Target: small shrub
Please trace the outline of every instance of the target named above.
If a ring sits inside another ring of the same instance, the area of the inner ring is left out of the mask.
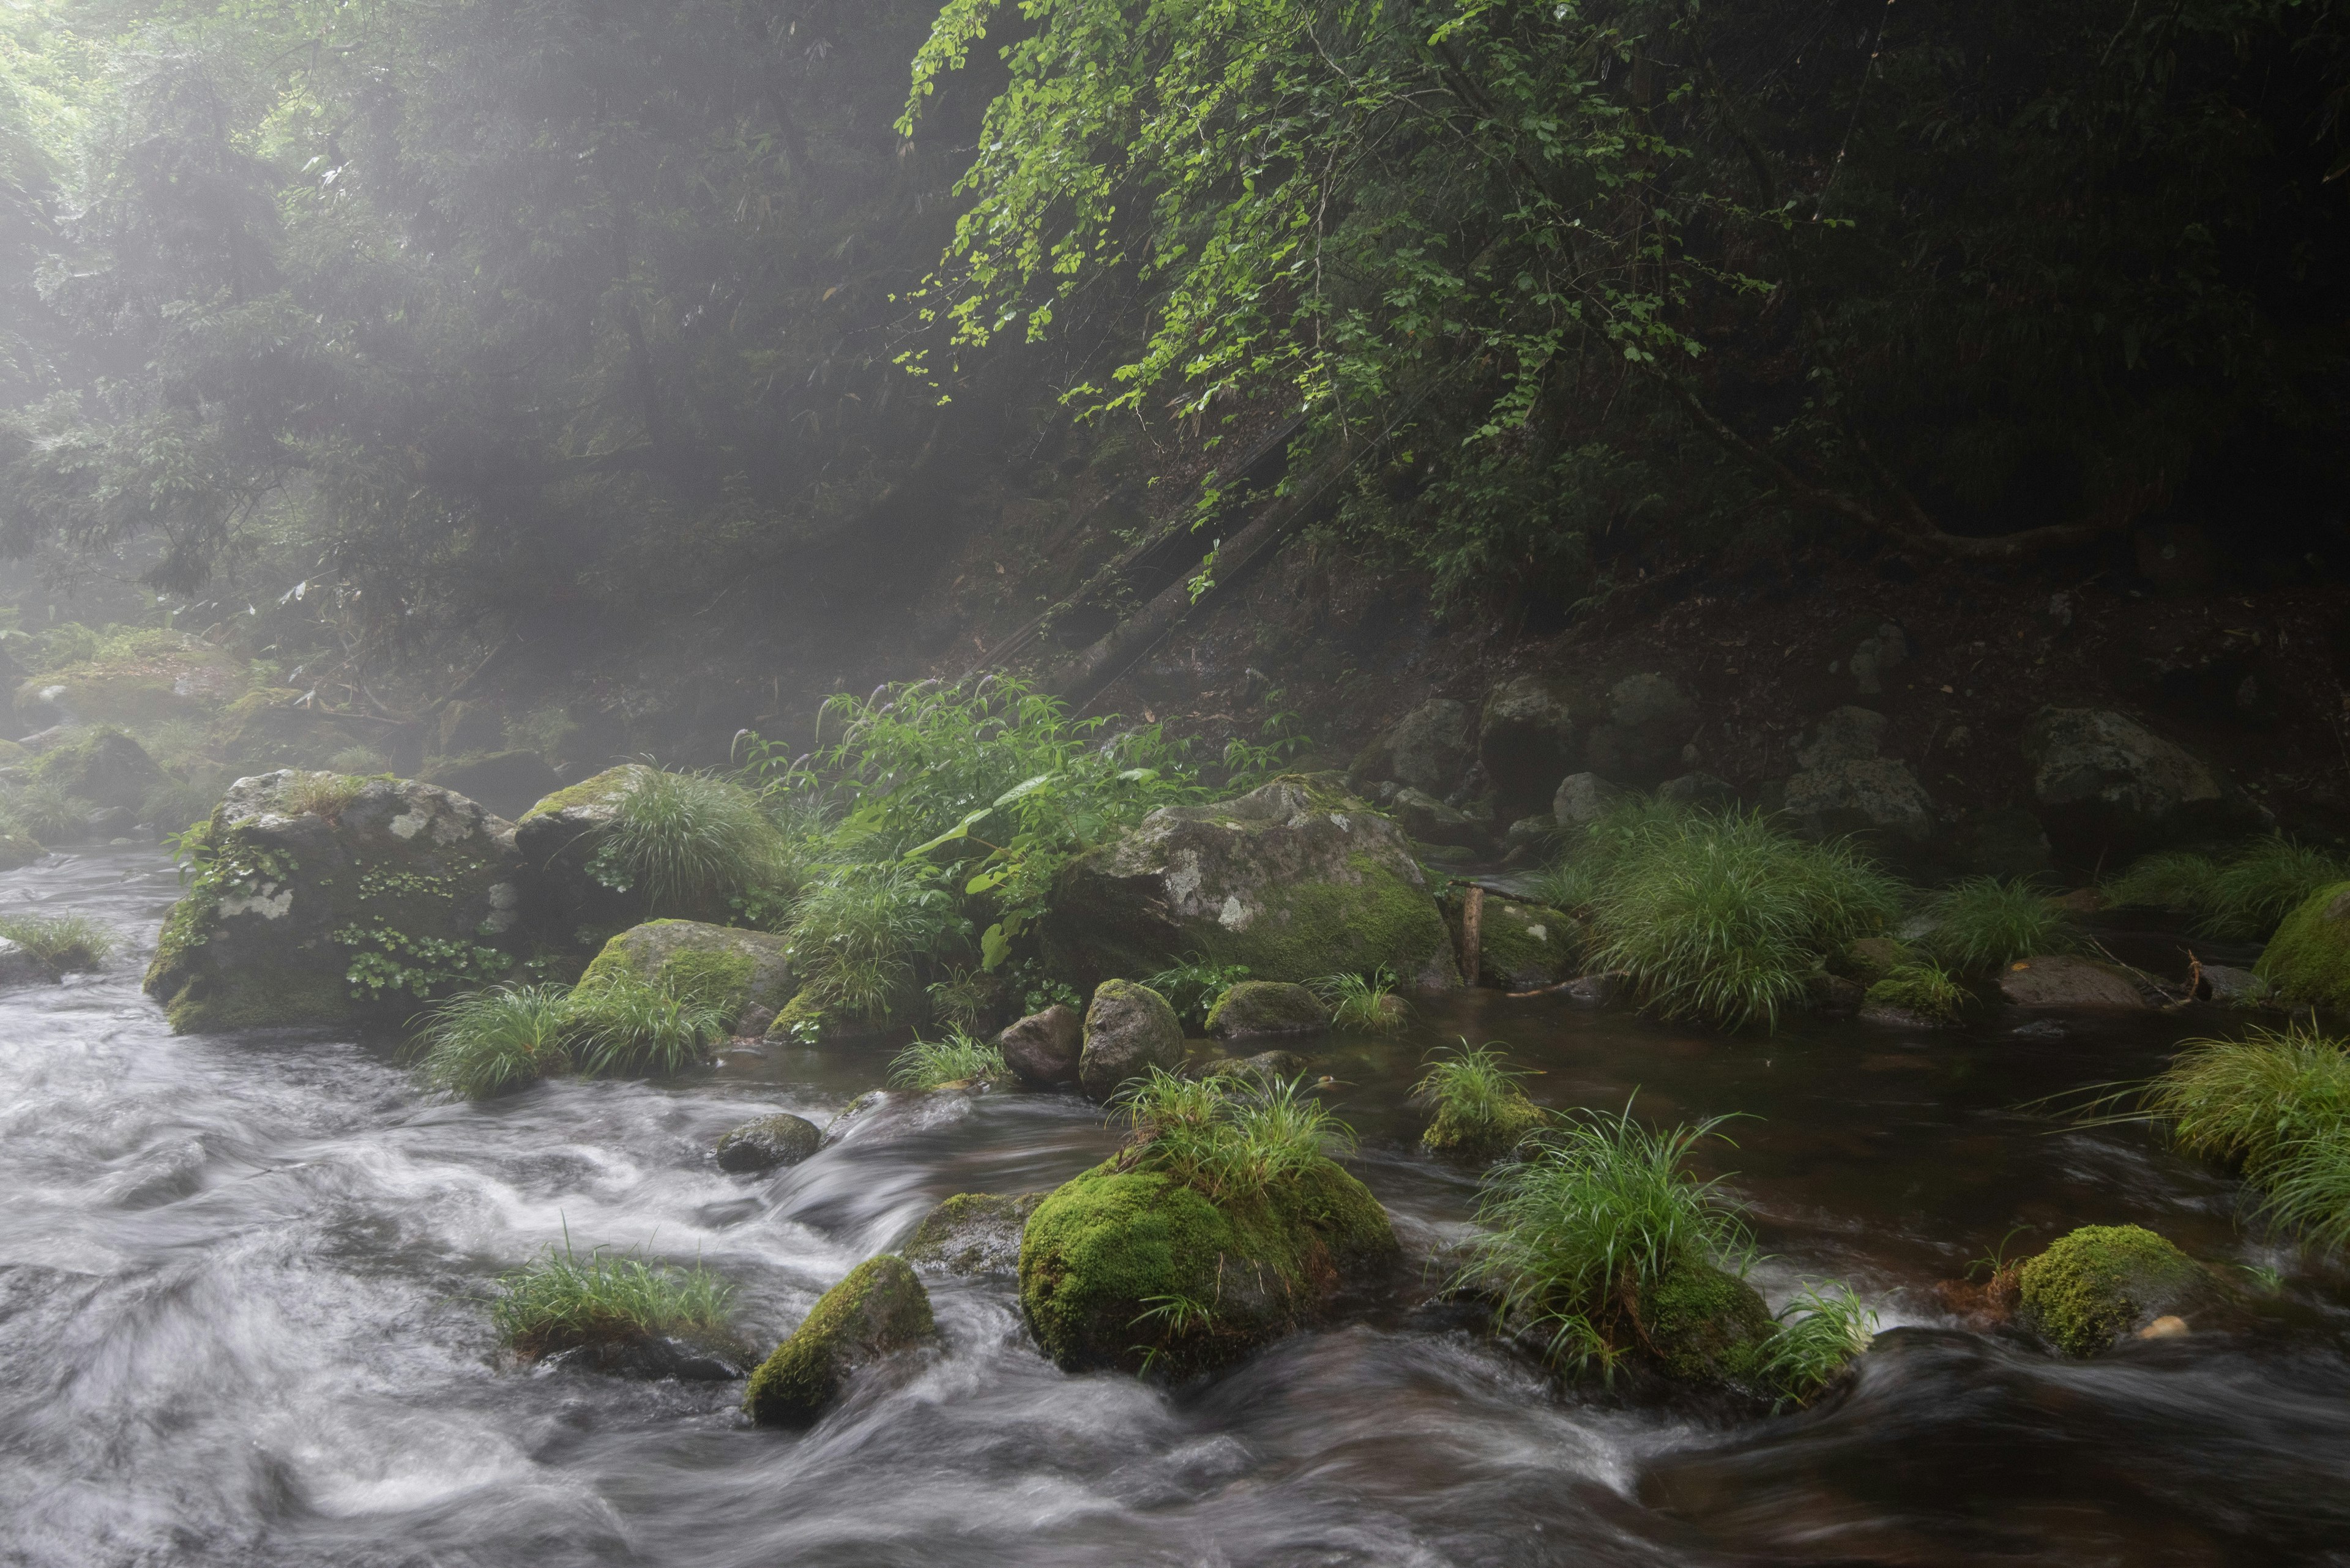
[[[1506,1067],[1504,1055],[1495,1044],[1470,1049],[1463,1039],[1458,1047],[1440,1052],[1412,1090],[1413,1102],[1434,1108],[1434,1116],[1421,1141],[1432,1151],[1490,1156],[1506,1152],[1545,1124],[1546,1116],[1525,1096],[1522,1085],[1530,1074]]]
[[[421,1038],[423,1075],[434,1088],[464,1099],[489,1098],[567,1068],[575,1027],[567,988],[552,985],[499,986],[457,997],[434,1009]]]
[[[710,1047],[727,1037],[732,1020],[720,1011],[691,998],[681,998],[666,987],[624,970],[572,990],[567,1002],[574,1055],[581,1070],[592,1077],[629,1074],[672,1075],[705,1061]]]
[[[2243,1040],[2189,1041],[2169,1068],[2149,1084],[2141,1100],[2147,1114],[2168,1124],[2176,1145],[2190,1153],[2241,1166],[2247,1179],[2262,1192],[2261,1213],[2272,1223],[2296,1231],[2321,1250],[2350,1246],[2350,1046],[2306,1023],[2278,1030],[2253,1028]]]
[[[114,937],[106,928],[85,917],[76,915],[54,916],[26,914],[0,918],[0,937],[23,946],[53,975],[98,970],[113,950]]]
[[[277,806],[288,815],[310,814],[332,820],[361,792],[366,781],[341,773],[297,770],[277,791]]]
[[[1983,877],[1965,879],[1941,891],[1929,906],[1933,927],[1924,942],[1944,963],[1961,972],[1986,972],[2027,957],[2076,950],[2082,944],[2076,928],[2053,900],[2028,880],[2005,880]]]
[[[390,761],[380,751],[363,745],[355,745],[337,752],[328,760],[329,768],[338,774],[361,777],[367,777],[389,774],[391,768]]]
[[[889,1080],[892,1087],[930,1091],[949,1084],[1003,1077],[1009,1071],[999,1048],[957,1029],[941,1041],[914,1040],[892,1061]]]
[[[43,844],[70,840],[86,832],[92,805],[67,794],[62,787],[47,780],[36,778],[18,786],[0,803],[8,818],[26,836]]]
[[[1899,887],[1845,844],[1806,845],[1776,831],[1759,815],[1649,811],[1610,816],[1593,826],[1593,851],[1606,868],[1590,903],[1598,941],[1594,965],[1627,973],[1646,1000],[1669,1016],[1693,1016],[1732,1027],[1775,1023],[1782,1012],[1803,1004],[1821,958],[1856,937],[1880,930],[1899,910]]]
[[[1873,1340],[1877,1317],[1847,1285],[1836,1284],[1825,1287],[1808,1286],[1778,1314],[1779,1329],[1767,1341],[1758,1370],[1758,1379],[1774,1397],[1778,1407],[1806,1402],[1838,1376],[1852,1361],[1868,1349]]]
[[[995,1008],[1000,989],[991,975],[962,966],[951,966],[945,978],[926,987],[932,1017],[938,1022],[965,1033],[977,1031]]]
[[[791,1010],[801,1018],[816,1015],[879,1021],[902,1012],[914,993],[918,962],[960,946],[969,932],[951,893],[928,867],[895,862],[839,867],[809,887],[794,907],[791,953],[803,982]]]
[[[640,894],[650,915],[710,913],[778,874],[782,838],[751,794],[736,784],[704,774],[672,773],[648,767],[636,770],[629,784],[613,804],[614,816],[602,831],[589,866],[590,873],[614,890]]]
[[[540,1262],[501,1277],[492,1316],[502,1343],[523,1357],[534,1358],[566,1349],[645,1335],[709,1338],[725,1334],[733,1288],[700,1265],[685,1269],[647,1264],[635,1257],[613,1256],[599,1247],[583,1260],[574,1252],[567,1231],[560,1252],[551,1247]]]
[[[1211,965],[1196,955],[1187,954],[1183,961],[1144,980],[1141,983],[1163,996],[1188,1028],[1195,1032],[1204,1027],[1207,1015],[1226,989],[1249,978],[1252,971],[1245,965]]]
[[[1352,1131],[1304,1093],[1299,1080],[1253,1076],[1186,1079],[1155,1067],[1120,1094],[1115,1104],[1129,1123],[1134,1158],[1221,1201],[1259,1199],[1270,1186],[1352,1145]]]
[[[1972,998],[1960,983],[1943,968],[1928,961],[1900,962],[1867,988],[1865,998],[1868,1005],[1900,1009],[1929,1020],[1946,1023],[1956,1021]]]
[[[1396,977],[1383,969],[1370,975],[1336,974],[1307,982],[1308,986],[1330,1011],[1334,1028],[1369,1033],[1395,1033],[1402,1028],[1409,1014],[1396,993]]]

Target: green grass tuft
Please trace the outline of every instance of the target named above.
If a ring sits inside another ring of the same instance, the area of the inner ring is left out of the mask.
[[[67,794],[62,787],[47,780],[32,779],[17,786],[0,799],[0,811],[25,836],[46,845],[71,840],[87,831],[88,819],[93,808],[88,803]]]
[[[2262,1192],[2260,1211],[2271,1223],[2295,1231],[2321,1251],[2350,1247],[2350,1044],[2299,1023],[2280,1030],[2254,1028],[2243,1039],[2189,1041],[2171,1066],[2149,1085],[2141,1101],[2147,1114],[2168,1124],[2175,1143],[2190,1153],[2241,1166],[2246,1179]]]
[[[567,1349],[649,1335],[707,1338],[725,1334],[734,1288],[706,1269],[649,1265],[635,1257],[614,1256],[599,1247],[583,1259],[573,1251],[567,1233],[559,1252],[552,1246],[539,1262],[501,1277],[492,1316],[502,1343],[523,1357],[534,1358]]]
[[[1129,1124],[1136,1164],[1161,1170],[1218,1201],[1259,1199],[1273,1185],[1353,1146],[1353,1132],[1303,1091],[1300,1080],[1251,1075],[1186,1079],[1155,1067],[1113,1102]]]
[[[114,948],[114,937],[109,929],[88,918],[76,915],[54,916],[26,914],[0,918],[0,936],[25,948],[53,975],[99,970]]]
[[[488,1099],[569,1067],[569,1046],[576,1031],[567,988],[552,985],[516,985],[497,987],[456,997],[434,1009],[421,1038],[423,1076],[434,1089],[466,1099]]]
[[[706,1061],[710,1047],[727,1037],[732,1020],[719,1010],[623,969],[574,989],[566,1000],[575,1058],[587,1075],[673,1075]]]
[[[651,915],[712,915],[733,899],[779,876],[784,846],[782,836],[750,792],[731,782],[705,774],[668,772],[648,767],[635,770],[629,784],[613,803],[614,817],[603,829],[590,864],[591,872],[615,890],[640,895]]]
[[[808,887],[793,909],[791,957],[803,982],[792,1012],[877,1022],[899,1014],[915,1002],[917,964],[962,946],[969,929],[953,895],[932,868],[893,861],[838,867]]]
[[[2100,891],[2105,901],[2116,907],[2155,909],[2194,916],[2199,932],[2224,940],[2255,941],[2267,939],[2288,914],[2319,890],[2350,878],[2350,859],[2272,834],[2221,859],[2184,850],[2165,852],[2141,858]]]
[[[1956,1022],[1972,998],[1963,986],[1943,968],[1932,962],[1908,961],[1898,964],[1867,988],[1865,999],[1869,1005],[1901,1009],[1923,1018],[1944,1023]]]
[[[1414,1102],[1434,1108],[1434,1116],[1421,1141],[1432,1150],[1493,1156],[1507,1152],[1546,1124],[1546,1115],[1528,1099],[1521,1086],[1531,1074],[1507,1067],[1505,1056],[1495,1044],[1471,1049],[1463,1038],[1458,1047],[1440,1049],[1411,1092]]]
[[[2172,850],[2146,856],[2132,863],[2124,874],[2105,883],[2099,889],[2100,901],[2108,907],[2159,909],[2177,914],[2194,914],[2209,909],[2220,868],[2210,857],[2197,852]]]
[[[1946,965],[1962,973],[1987,972],[2025,957],[2074,951],[2084,944],[2075,926],[2047,895],[2027,880],[2005,880],[1984,877],[1965,879],[1945,889],[1934,898],[1928,909],[1934,924],[1924,943]]]
[[[1333,1028],[1366,1033],[1393,1033],[1400,1030],[1408,1020],[1409,1011],[1397,995],[1397,980],[1392,972],[1382,969],[1369,975],[1350,973],[1334,974],[1306,982],[1310,990],[1330,1011]]]
[[[951,1084],[1004,1077],[1009,1070],[999,1048],[958,1028],[951,1030],[946,1039],[934,1042],[916,1039],[893,1059],[889,1082],[894,1088],[929,1090]]]
[[[1779,1329],[1766,1341],[1757,1378],[1774,1395],[1778,1407],[1806,1402],[1839,1376],[1854,1359],[1870,1348],[1877,1318],[1846,1284],[1809,1285],[1778,1314]]]

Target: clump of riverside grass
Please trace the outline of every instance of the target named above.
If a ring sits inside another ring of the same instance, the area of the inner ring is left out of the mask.
[[[598,879],[617,891],[640,894],[650,914],[712,914],[724,909],[728,901],[775,879],[785,854],[783,836],[752,794],[734,783],[702,774],[677,773],[647,767],[634,770],[630,784],[613,802],[613,817],[601,831],[588,869]]]
[[[1700,1180],[1684,1167],[1690,1150],[1719,1133],[1725,1117],[1655,1132],[1634,1121],[1628,1106],[1623,1113],[1571,1112],[1535,1141],[1523,1159],[1491,1173],[1478,1218],[1485,1231],[1458,1283],[1495,1296],[1501,1321],[1541,1342],[1546,1359],[1572,1374],[1612,1376],[1622,1360],[1638,1351],[1655,1355],[1669,1367],[1746,1386],[1783,1402],[1805,1400],[1827,1384],[1868,1342],[1871,1316],[1847,1291],[1806,1293],[1773,1321],[1741,1278],[1752,1255],[1752,1231],[1718,1179]],[[1704,1347],[1693,1352],[1671,1342],[1696,1338]]]
[[[2269,937],[2286,915],[2322,888],[2350,878],[2350,860],[2272,834],[2222,859],[2189,851],[2168,851],[2143,857],[2100,890],[2104,901],[2116,907],[2157,909],[2195,917],[2198,931],[2224,940],[2256,941]]]
[[[0,937],[22,946],[53,975],[98,970],[114,948],[114,936],[106,928],[85,917],[25,914],[0,917]]]
[[[1782,1013],[1806,1003],[1810,980],[1826,956],[1855,938],[1881,931],[1901,910],[1901,888],[1845,841],[1808,844],[1783,835],[1759,814],[1693,811],[1642,800],[1618,808],[1587,827],[1585,843],[1546,877],[1540,895],[1587,912],[1596,938],[1592,967],[1625,973],[1646,1002],[1669,1017],[1693,1017],[1731,1027],[1775,1024]]]
[[[67,794],[63,788],[51,781],[35,779],[17,785],[0,799],[0,808],[17,830],[39,843],[54,843],[70,839],[86,831],[91,805]]]
[[[1948,971],[1934,962],[1911,961],[1898,963],[1868,987],[1865,999],[1869,1006],[1898,1009],[1937,1023],[1955,1023],[1972,997]]]
[[[583,1259],[574,1252],[567,1229],[560,1252],[551,1246],[538,1262],[502,1277],[492,1314],[502,1343],[526,1360],[567,1349],[647,1336],[707,1338],[724,1334],[734,1288],[700,1265],[683,1269],[647,1264],[638,1258],[612,1255],[600,1247]]]
[[[1507,1067],[1503,1054],[1496,1044],[1470,1049],[1463,1039],[1457,1048],[1440,1049],[1411,1092],[1414,1102],[1434,1108],[1434,1116],[1421,1140],[1431,1152],[1489,1159],[1506,1154],[1547,1123],[1547,1115],[1526,1096],[1521,1085],[1531,1074]]]
[[[895,861],[839,866],[811,884],[793,907],[791,956],[802,983],[785,1014],[793,1023],[825,1016],[877,1022],[896,1014],[917,994],[918,965],[964,947],[970,929],[951,889],[933,867]]]
[[[2312,1023],[2274,1030],[2255,1027],[2243,1039],[2189,1041],[2171,1066],[2147,1085],[2141,1098],[2144,1114],[2167,1124],[2178,1147],[2237,1166],[2260,1194],[2259,1214],[2271,1223],[2298,1232],[2309,1244],[2324,1251],[2350,1246],[2350,1043],[2325,1034]]]
[[[1009,1070],[1000,1049],[957,1028],[941,1041],[914,1040],[892,1060],[889,1082],[893,1088],[929,1090],[952,1084],[1004,1077]]]
[[[1367,1033],[1393,1033],[1403,1028],[1409,1012],[1396,993],[1396,976],[1382,969],[1372,974],[1340,973],[1308,981],[1307,986],[1330,1011],[1333,1028]]]
[[[1129,1125],[1134,1164],[1163,1171],[1219,1202],[1259,1199],[1274,1185],[1352,1147],[1353,1132],[1303,1091],[1302,1080],[1250,1075],[1190,1080],[1155,1067],[1119,1094],[1113,1106]]]
[[[623,970],[572,989],[556,985],[499,985],[453,998],[432,1011],[421,1037],[422,1075],[434,1088],[461,1098],[481,1099],[504,1093],[575,1066],[588,1075],[672,1075],[703,1061],[712,1044],[725,1037],[729,1022],[721,1011]]]
[[[2030,956],[2072,951],[2083,945],[2079,934],[2068,918],[2043,891],[2026,879],[2008,880],[1981,877],[1962,880],[1943,890],[1931,900],[1927,910],[1933,924],[1924,944],[1945,963],[1961,972],[1984,972]]]

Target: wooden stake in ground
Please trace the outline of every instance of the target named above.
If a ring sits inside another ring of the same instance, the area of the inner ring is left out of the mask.
[[[1471,884],[1465,890],[1462,914],[1461,964],[1466,984],[1473,987],[1479,983],[1482,955],[1482,914],[1485,890],[1482,886]]]

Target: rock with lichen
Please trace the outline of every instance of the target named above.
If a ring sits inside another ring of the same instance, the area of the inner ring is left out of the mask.
[[[1166,999],[1149,987],[1113,979],[1097,987],[1086,1012],[1078,1079],[1087,1095],[1105,1100],[1129,1080],[1147,1075],[1153,1068],[1172,1069],[1183,1060],[1184,1036],[1180,1021]]]
[[[852,1375],[869,1363],[935,1340],[936,1326],[927,1293],[905,1258],[884,1254],[865,1261],[822,1297],[803,1322],[753,1373],[744,1397],[743,1409],[761,1425],[807,1425],[839,1397]]]
[[[754,1033],[743,1024],[762,1010],[769,1019],[791,998],[794,987],[787,939],[778,934],[675,919],[642,923],[611,938],[587,968],[582,984],[624,971],[638,979],[657,983],[681,1000],[714,1010],[739,1033]]]

